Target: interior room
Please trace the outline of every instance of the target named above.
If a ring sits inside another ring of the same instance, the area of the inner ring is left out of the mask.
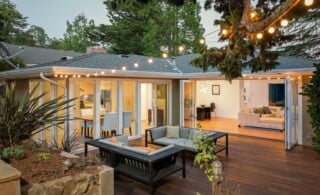
[[[278,140],[284,140],[284,109],[284,79],[249,79],[247,80],[234,80],[231,82],[224,80],[202,80],[196,81],[196,101],[195,105],[196,109],[196,123],[200,123],[203,129],[209,129],[236,134],[252,136]],[[240,113],[255,112],[257,108],[274,109],[280,110],[278,111],[277,120],[275,116],[276,110],[272,110],[274,114],[269,110],[270,114],[260,114],[260,117],[265,115],[267,121],[261,125],[258,122],[262,119],[248,119],[249,123],[241,125],[243,118],[239,119]],[[274,126],[273,123],[277,123]]]

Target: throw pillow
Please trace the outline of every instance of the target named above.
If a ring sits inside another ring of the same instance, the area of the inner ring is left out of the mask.
[[[199,130],[190,130],[189,136],[189,140],[192,140],[198,137],[201,133],[201,131]]]
[[[263,106],[263,113],[260,114],[272,114],[271,109],[270,111],[269,107],[265,106]]]
[[[179,138],[179,126],[168,126],[167,129],[166,133],[166,137],[171,138]]]

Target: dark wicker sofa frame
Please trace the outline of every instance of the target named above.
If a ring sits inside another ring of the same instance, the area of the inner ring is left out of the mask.
[[[147,155],[141,154],[131,151],[115,146],[103,143],[97,140],[91,140],[85,142],[85,156],[87,152],[87,146],[91,145],[99,148],[101,158],[109,165],[114,168],[115,174],[117,176],[121,174],[146,184],[149,185],[149,193],[152,194],[155,192],[156,186],[161,179],[174,173],[182,170],[182,177],[185,178],[185,160],[183,148],[176,146],[172,148],[162,152],[152,155]],[[176,163],[178,154],[182,154],[181,163]]]

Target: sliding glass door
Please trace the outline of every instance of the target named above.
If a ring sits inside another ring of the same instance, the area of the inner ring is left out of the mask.
[[[141,133],[144,134],[145,130],[145,129],[158,126],[167,125],[168,123],[168,84],[143,83],[141,83],[141,129],[142,129]]]

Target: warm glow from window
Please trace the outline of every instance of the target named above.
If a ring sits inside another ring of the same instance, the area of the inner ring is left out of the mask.
[[[289,22],[287,19],[282,19],[280,23],[282,27],[284,27],[288,26]]]
[[[273,34],[275,32],[275,28],[273,27],[271,27],[268,29],[268,33]]]
[[[304,3],[306,6],[311,6],[313,4],[313,0],[305,0]]]

